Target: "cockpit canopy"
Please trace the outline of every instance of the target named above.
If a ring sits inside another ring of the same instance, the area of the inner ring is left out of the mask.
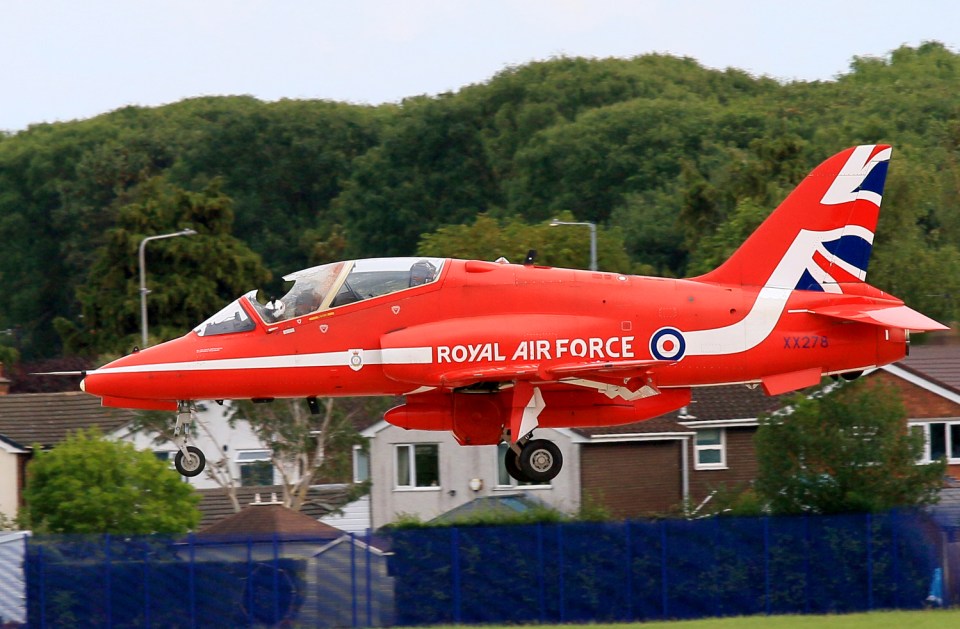
[[[324,310],[428,284],[436,280],[443,265],[443,258],[379,258],[337,262],[310,268],[287,275],[282,279],[295,282],[288,292],[281,298],[262,305],[256,298],[256,290],[246,294],[195,328],[197,335],[208,336],[245,331],[255,329],[255,324],[240,305],[240,300],[246,300],[260,316],[264,323],[272,324]]]

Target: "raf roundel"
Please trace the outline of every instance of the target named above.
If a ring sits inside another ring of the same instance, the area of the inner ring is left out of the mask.
[[[660,329],[653,334],[650,341],[650,351],[652,356],[658,360],[679,360],[683,358],[686,348],[686,342],[681,332],[675,328],[669,327],[665,327]]]

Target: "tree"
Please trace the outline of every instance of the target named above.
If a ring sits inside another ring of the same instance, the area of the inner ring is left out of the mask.
[[[179,336],[221,308],[227,302],[269,280],[270,274],[263,266],[260,257],[232,234],[234,216],[231,199],[220,191],[219,182],[215,181],[199,192],[191,192],[170,184],[161,176],[142,183],[130,203],[120,208],[116,226],[108,231],[106,244],[98,250],[85,283],[78,288],[77,297],[81,307],[80,324],[61,318],[54,322],[68,352],[94,355],[128,350],[137,344],[140,325],[138,247],[144,236],[174,232],[189,227],[199,232],[195,236],[165,240],[154,244],[149,252],[149,285],[148,315],[152,337],[165,340]]]
[[[281,476],[283,505],[298,511],[306,499],[309,487],[320,479],[340,482],[352,480],[352,448],[361,442],[355,424],[368,418],[381,416],[390,404],[392,398],[373,397],[369,398],[321,398],[316,401],[318,413],[312,413],[303,400],[295,399],[276,400],[267,405],[244,401],[234,402],[230,421],[246,420],[264,445],[270,448],[272,454],[271,463]]]
[[[755,439],[759,469],[755,489],[775,514],[877,512],[897,507],[935,503],[945,468],[944,461],[923,465],[918,463],[923,447],[922,435],[908,431],[906,413],[897,393],[878,382],[861,381],[813,396],[797,395],[792,399],[789,412],[762,417]]]
[[[550,226],[549,221],[530,225],[516,216],[500,221],[483,213],[470,224],[449,225],[422,236],[417,252],[421,255],[470,259],[493,260],[502,256],[515,263],[522,262],[529,250],[537,250],[537,264],[573,268],[589,269],[590,236],[586,226]],[[602,271],[628,273],[634,270],[624,248],[622,236],[618,230],[600,226],[597,231],[598,268]],[[577,220],[568,211],[557,214],[558,220],[570,222]]]
[[[33,530],[48,533],[181,534],[196,526],[201,517],[196,507],[199,499],[190,485],[182,482],[177,474],[150,452],[136,450],[132,444],[109,441],[95,429],[77,432],[48,452],[36,447],[35,456],[28,467],[28,482],[24,494],[28,522]]]
[[[232,429],[241,421],[247,422],[264,447],[271,451],[270,470],[276,470],[281,480],[283,505],[296,511],[302,506],[310,486],[319,482],[349,483],[353,480],[352,468],[353,446],[362,443],[356,426],[372,423],[368,419],[381,417],[393,400],[385,397],[362,398],[321,398],[317,400],[317,413],[312,413],[302,399],[279,399],[267,404],[238,399],[229,403],[228,420]],[[217,454],[210,452],[203,474],[225,491],[236,513],[242,509],[236,494],[242,480],[234,477],[223,444],[217,442],[214,432],[201,416],[194,423],[194,431],[203,433],[214,443]],[[170,412],[140,411],[136,420],[136,430],[154,433],[156,444],[174,441],[174,424]]]

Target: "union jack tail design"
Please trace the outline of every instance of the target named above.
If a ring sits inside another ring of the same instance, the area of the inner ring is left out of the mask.
[[[825,161],[807,176],[798,186],[726,262],[715,270],[697,279],[701,281],[749,286],[842,293],[843,284],[865,282],[891,149],[888,145],[862,145],[844,151]]]

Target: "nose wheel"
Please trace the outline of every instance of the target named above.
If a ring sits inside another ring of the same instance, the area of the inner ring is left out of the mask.
[[[205,467],[205,457],[202,451],[195,446],[185,446],[186,455],[183,450],[178,451],[175,458],[175,467],[180,474],[186,477],[193,477],[199,475]]]
[[[178,472],[185,477],[194,477],[202,473],[205,467],[205,457],[202,451],[194,445],[187,445],[187,436],[196,417],[195,407],[188,402],[180,401],[174,433],[174,441],[178,448],[174,463]]]

